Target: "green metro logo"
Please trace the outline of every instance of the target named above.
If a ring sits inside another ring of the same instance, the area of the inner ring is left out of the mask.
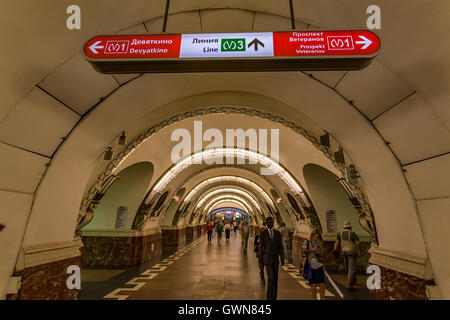
[[[221,50],[222,52],[231,51],[245,51],[246,49],[245,38],[242,38],[238,39],[221,39]]]

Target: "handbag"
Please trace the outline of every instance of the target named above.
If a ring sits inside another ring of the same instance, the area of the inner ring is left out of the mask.
[[[305,280],[309,280],[313,277],[312,276],[311,266],[307,257],[306,254],[302,253],[302,255],[300,263],[300,268],[299,272]],[[307,241],[307,250],[309,250],[309,240],[305,240]]]

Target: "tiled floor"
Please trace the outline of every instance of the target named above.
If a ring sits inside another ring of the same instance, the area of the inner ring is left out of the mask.
[[[204,235],[180,250],[164,255],[162,260],[155,264],[155,262],[140,266],[129,268],[125,271],[121,270],[97,270],[85,273],[87,277],[83,278],[81,299],[120,299],[145,300],[149,299],[158,300],[200,300],[204,299],[257,300],[264,300],[266,295],[266,287],[259,282],[259,273],[256,256],[253,252],[253,240],[249,239],[249,251],[247,255],[242,253],[240,235],[232,233],[230,240],[213,238],[213,242],[209,243]],[[308,300],[312,299],[309,287],[305,280],[297,275],[297,268],[291,265],[286,265],[279,269],[278,299],[295,300]],[[327,284],[326,299],[340,299],[333,288]],[[339,282],[343,282],[343,276],[333,275],[340,289],[347,296],[345,289]],[[356,297],[361,297],[360,291]]]
[[[81,274],[82,279],[89,282],[92,281],[105,281],[110,279],[120,274],[126,270],[122,269],[113,270],[105,269],[82,269]]]

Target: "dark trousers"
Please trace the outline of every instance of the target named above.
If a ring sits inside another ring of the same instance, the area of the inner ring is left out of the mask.
[[[265,265],[268,279],[267,288],[267,300],[276,300],[277,298],[278,277],[278,265],[279,265],[278,261],[274,261],[273,263]]]
[[[230,229],[226,229],[225,231],[226,235],[226,239],[229,239],[230,237]]]
[[[265,279],[264,274],[264,264],[259,264],[259,271],[260,279],[263,280]]]
[[[211,241],[212,237],[212,231],[207,231],[208,235],[208,241]]]

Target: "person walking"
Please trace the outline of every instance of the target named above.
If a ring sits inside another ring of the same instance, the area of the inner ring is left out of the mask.
[[[265,285],[264,269],[264,264],[262,263],[260,263],[259,256],[259,246],[262,228],[258,228],[255,233],[254,244],[254,251],[258,260],[259,272],[260,279],[260,283],[263,285]]]
[[[325,288],[325,276],[323,264],[323,252],[322,237],[320,233],[316,228],[310,233],[309,240],[303,241],[303,253],[306,254],[311,267],[311,279],[309,279],[309,283],[311,287],[312,294],[313,300],[317,300],[317,287],[319,287],[319,292],[320,300],[324,300]]]
[[[245,254],[247,253],[248,241],[250,233],[250,228],[248,225],[247,221],[244,220],[242,224],[241,225],[240,231],[242,242],[243,253]]]
[[[208,237],[208,242],[211,242],[212,240],[212,236],[213,226],[211,222],[212,221],[208,221],[206,228]]]
[[[291,233],[288,227],[287,228],[285,223],[282,223],[282,228],[281,226],[280,232],[282,236],[282,242],[284,246],[285,254],[285,256],[288,261],[288,263],[292,263],[292,258],[291,251],[292,249],[290,235]]]
[[[218,240],[220,240],[223,232],[224,230],[223,224],[222,224],[220,220],[219,220],[216,225],[215,230],[217,232],[218,236]]]
[[[350,221],[345,221],[343,229],[337,234],[337,240],[335,241],[333,254],[337,257],[339,253],[338,248],[344,257],[348,273],[347,284],[347,288],[351,291],[355,290],[354,287],[357,282],[356,276],[357,268],[357,258],[358,252],[360,255],[360,244],[359,239],[355,232],[352,231],[352,227]]]
[[[273,229],[274,221],[272,217],[268,217],[266,220],[267,229],[262,231],[260,241],[258,258],[259,256],[259,263],[264,263],[266,270],[268,280],[267,291],[267,300],[277,300],[278,275],[278,268],[280,261],[282,266],[284,265],[284,256],[280,231]]]
[[[229,220],[227,223],[226,221],[225,228],[226,240],[229,240],[230,238],[230,233],[232,228],[231,223]]]
[[[234,232],[235,234],[238,228],[238,224],[236,220],[234,220],[233,223],[233,225]]]

